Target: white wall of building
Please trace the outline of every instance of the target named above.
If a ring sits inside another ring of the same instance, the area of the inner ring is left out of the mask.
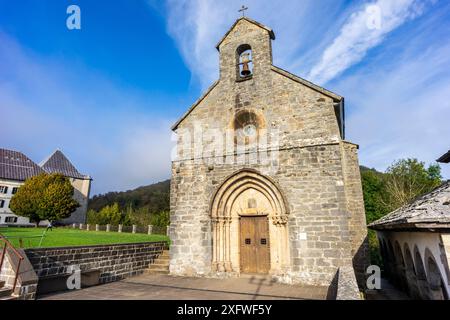
[[[10,201],[13,195],[14,188],[19,188],[24,182],[10,180],[0,179],[0,191],[6,187],[7,189],[6,193],[0,192],[0,201],[2,201],[3,205],[0,209],[0,225],[4,224],[30,225],[29,219],[25,217],[21,217],[14,214],[9,207]],[[16,222],[11,222],[12,219],[17,220]]]
[[[0,179],[0,192],[3,187],[7,188],[6,194],[1,192],[0,193],[0,201],[3,200],[3,207],[0,208],[0,225],[8,224],[19,225],[31,225],[29,218],[15,215],[9,207],[10,201],[13,195],[13,189],[22,186],[24,182],[12,180]],[[85,223],[88,200],[90,188],[91,179],[78,179],[68,178],[74,188],[74,198],[82,205],[72,214],[70,218],[65,219],[62,221],[69,223]],[[42,221],[39,225],[47,225],[48,221]],[[16,222],[9,221],[7,220],[9,220],[18,218]]]

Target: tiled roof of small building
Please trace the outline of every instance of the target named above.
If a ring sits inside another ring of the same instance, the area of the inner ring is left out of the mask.
[[[45,160],[41,163],[41,167],[48,173],[59,173],[65,176],[80,179],[86,179],[90,177],[84,175],[80,173],[60,150],[56,150],[47,160]]]
[[[448,152],[443,155],[438,159],[437,158],[437,162],[446,163],[450,163],[450,149]]]
[[[373,229],[384,229],[439,228],[450,228],[450,181],[447,181],[432,191],[418,198],[412,202],[394,211],[380,219],[370,224],[369,227]]]
[[[21,152],[5,149],[0,148],[0,178],[5,179],[11,180],[24,181],[29,178],[44,172],[45,171],[35,163]]]

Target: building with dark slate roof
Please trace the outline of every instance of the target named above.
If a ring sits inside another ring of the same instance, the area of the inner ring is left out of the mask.
[[[91,177],[80,173],[65,155],[59,150],[56,151],[39,165],[22,153],[17,151],[0,148],[0,225],[4,224],[9,225],[27,225],[31,223],[28,218],[17,216],[9,209],[9,203],[12,197],[27,179],[42,173],[59,173],[69,178],[70,181],[74,188],[74,198],[80,203],[80,207],[68,218],[61,221],[64,223],[85,223],[89,195],[90,189]]]
[[[450,293],[450,181],[447,181],[437,188],[385,216],[369,225],[369,227],[377,232],[382,257],[384,262],[385,272],[392,282],[409,294],[412,298],[438,300],[449,299]],[[444,155],[439,159],[445,159]]]

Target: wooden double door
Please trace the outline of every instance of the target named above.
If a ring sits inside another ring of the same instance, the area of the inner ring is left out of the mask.
[[[241,273],[259,273],[264,274],[269,272],[270,268],[270,245],[268,220],[267,216],[240,216],[240,255]]]

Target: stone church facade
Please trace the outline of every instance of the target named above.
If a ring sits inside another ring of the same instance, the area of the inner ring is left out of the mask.
[[[269,274],[281,282],[329,286],[339,267],[353,265],[361,285],[368,262],[367,233],[357,152],[358,146],[344,140],[344,98],[273,65],[271,43],[276,37],[271,29],[246,17],[237,20],[217,46],[220,57],[220,77],[172,128],[177,135],[177,151],[172,163],[170,236],[172,241],[170,253],[170,273],[176,275],[219,277],[250,273]]]

